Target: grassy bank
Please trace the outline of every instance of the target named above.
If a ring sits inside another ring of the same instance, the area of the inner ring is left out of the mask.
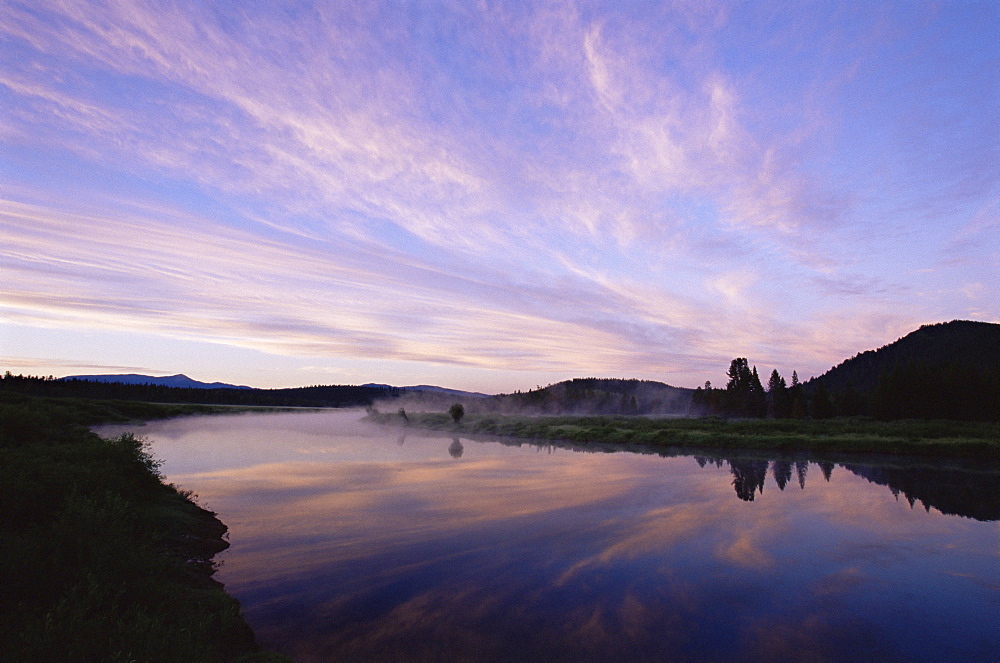
[[[455,434],[485,435],[545,440],[700,449],[720,449],[763,450],[776,452],[869,453],[974,458],[989,462],[1000,462],[1000,423],[934,421],[878,421],[864,418],[727,420],[715,418],[666,418],[579,416],[530,417],[487,415],[468,415],[457,425],[446,413],[410,413],[406,422],[399,414],[373,414],[369,418],[378,423],[409,426]]]
[[[0,586],[0,636],[6,661],[193,661],[268,660],[270,656],[260,653],[236,603],[213,578],[212,556],[229,545],[222,539],[227,529],[212,513],[198,507],[186,493],[164,483],[142,439],[128,434],[107,441],[88,431],[88,425],[216,411],[212,407],[71,399],[44,399],[6,393],[0,394]]]

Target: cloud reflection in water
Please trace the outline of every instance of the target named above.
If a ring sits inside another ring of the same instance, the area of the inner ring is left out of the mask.
[[[400,446],[398,431],[358,429],[343,415],[298,415],[304,432],[296,433],[287,416],[231,418],[229,429],[215,421],[199,431],[197,419],[151,424],[146,428],[171,480],[193,490],[230,525],[232,545],[218,576],[241,602],[261,641],[301,660],[651,660],[673,658],[851,659],[874,653],[884,658],[919,658],[928,652],[974,659],[999,643],[984,621],[997,584],[995,525],[912,508],[884,488],[848,471],[811,472],[762,461],[731,463],[619,453],[586,453],[409,434]],[[740,493],[752,489],[753,502]]]

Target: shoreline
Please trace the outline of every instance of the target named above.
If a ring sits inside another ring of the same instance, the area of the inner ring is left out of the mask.
[[[0,393],[0,553],[0,580],[6,590],[0,596],[0,640],[4,641],[5,659],[15,661],[56,660],[279,661],[289,660],[260,648],[236,601],[214,577],[216,554],[229,547],[227,527],[215,513],[198,505],[192,493],[165,482],[144,438],[127,433],[106,440],[88,429],[98,424],[207,413],[203,407],[156,406],[146,403],[34,397]]]
[[[860,418],[810,419],[758,419],[728,420],[709,418],[654,418],[598,415],[530,416],[483,414],[466,415],[459,424],[446,414],[429,412],[408,413],[406,422],[399,414],[377,413],[368,414],[365,420],[376,424],[455,435],[478,436],[565,443],[584,447],[659,451],[676,450],[680,453],[712,452],[723,453],[734,451],[767,453],[785,456],[809,454],[922,458],[937,463],[949,459],[963,463],[976,463],[978,467],[1000,468],[1000,423],[984,422],[916,421],[881,421]]]

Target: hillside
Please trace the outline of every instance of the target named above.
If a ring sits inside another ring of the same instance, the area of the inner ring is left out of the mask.
[[[473,411],[481,412],[545,414],[684,414],[688,411],[693,390],[671,386],[661,382],[631,379],[578,378],[561,382],[531,391],[499,395],[479,400],[473,404]]]
[[[800,386],[765,394],[759,382],[756,387],[760,407],[752,412],[735,404],[729,389],[694,390],[649,380],[578,378],[524,392],[492,396],[425,385],[399,388],[381,384],[312,386],[290,389],[255,389],[195,381],[180,374],[163,378],[137,375],[77,376],[59,380],[7,374],[0,380],[0,389],[38,396],[133,400],[158,402],[311,407],[350,407],[378,405],[428,411],[447,409],[453,402],[461,401],[469,412],[509,414],[685,415],[758,416],[827,418],[838,415],[868,415],[886,419],[935,419],[1000,421],[1000,324],[969,321],[954,321],[924,326],[884,347],[859,353]]]
[[[958,320],[950,322],[923,326],[892,343],[874,350],[862,352],[830,369],[810,382],[823,382],[829,391],[838,391],[851,386],[860,391],[872,391],[877,387],[880,377],[885,373],[912,363],[933,364],[947,363],[969,367],[978,371],[1000,371],[1000,324]]]
[[[816,398],[824,391],[830,395],[838,414],[873,414],[886,418],[997,419],[1000,411],[1000,324],[969,321],[953,321],[924,326],[888,345],[856,355],[805,384],[807,391]]]

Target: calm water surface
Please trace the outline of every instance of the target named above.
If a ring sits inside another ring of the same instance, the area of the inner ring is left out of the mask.
[[[134,430],[150,438],[168,480],[193,491],[230,527],[230,542],[217,577],[238,598],[261,643],[301,661],[808,660],[997,661],[1000,656],[1000,489],[997,475],[826,462],[591,452],[412,434],[359,424],[360,412],[330,412],[194,417],[154,422]]]

